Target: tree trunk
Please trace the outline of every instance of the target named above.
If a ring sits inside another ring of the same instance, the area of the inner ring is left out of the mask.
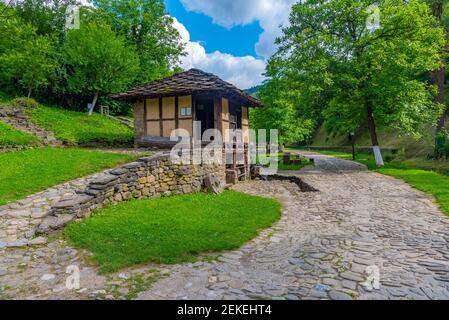
[[[30,98],[31,96],[32,90],[31,86],[28,90],[28,94],[27,97]]]
[[[99,94],[97,91],[94,96],[93,100],[89,109],[89,111],[88,115],[91,116],[92,114],[98,99]]]
[[[435,83],[437,86],[438,90],[438,94],[436,97],[436,102],[440,104],[444,105],[444,111],[437,123],[437,127],[436,132],[437,134],[441,132],[441,131],[444,127],[445,123],[446,112],[445,99],[444,85],[445,79],[445,70],[446,69],[442,68],[434,72],[434,75]]]
[[[373,113],[373,109],[369,102],[368,104],[367,102],[367,110],[368,126],[372,143],[374,156],[375,156],[376,165],[379,167],[384,166],[384,164],[382,156],[379,145],[377,134],[376,126]]]
[[[438,89],[438,93],[436,97],[436,102],[443,105],[444,109],[442,114],[438,120],[436,130],[434,152],[436,157],[439,158],[438,143],[438,137],[445,125],[446,110],[444,86],[445,82],[445,67],[440,68],[440,69],[433,72],[434,82]],[[434,0],[430,2],[430,7],[435,18],[442,24],[444,5],[442,0]]]

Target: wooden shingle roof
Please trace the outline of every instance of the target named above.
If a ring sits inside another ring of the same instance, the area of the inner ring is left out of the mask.
[[[233,85],[221,79],[216,75],[197,69],[190,69],[190,70],[176,74],[172,76],[143,85],[118,94],[112,95],[113,98],[123,100],[136,101],[142,98],[150,98],[162,96],[178,95],[198,93],[220,93],[230,98],[235,98],[241,100],[247,106],[256,107],[261,106],[261,102]]]

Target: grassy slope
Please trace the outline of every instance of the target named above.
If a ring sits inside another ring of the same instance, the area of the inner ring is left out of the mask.
[[[32,135],[25,133],[15,129],[9,125],[0,121],[0,146],[13,146],[28,145],[32,145],[37,142],[37,138]]]
[[[66,228],[65,234],[75,245],[88,249],[95,253],[94,258],[99,264],[101,271],[106,272],[115,271],[124,267],[146,262],[167,263],[176,263],[194,260],[194,253],[233,249],[240,246],[257,235],[258,230],[268,227],[279,218],[281,206],[276,200],[258,197],[231,191],[227,191],[219,195],[215,195],[202,193],[164,198],[125,202],[97,211],[94,216],[82,222],[73,223]]]
[[[69,149],[44,148],[23,151],[19,151],[4,153],[0,154],[0,205],[23,198],[29,195],[43,190],[66,181],[91,174],[113,166],[133,160],[136,156],[84,150],[80,149]]]
[[[382,168],[377,168],[372,155],[366,154],[358,154],[356,160],[357,161],[367,165],[369,169],[390,176],[401,179],[417,189],[427,193],[435,197],[441,209],[449,216],[449,176],[437,173],[437,172],[411,167],[403,163],[392,162],[388,163]],[[327,151],[322,153],[342,158],[351,159],[352,157],[350,154]]]
[[[85,113],[70,111],[54,107],[41,106],[33,110],[29,110],[29,114],[33,122],[45,129],[53,132],[57,138],[71,145],[79,144],[98,143],[108,145],[132,145],[133,137],[133,133],[131,129],[113,120],[95,113],[90,117]]]
[[[410,136],[399,135],[398,131],[395,129],[380,128],[378,131],[379,140],[381,147],[399,149],[403,154],[404,158],[411,159],[424,157],[432,151],[434,130],[431,126],[422,130],[422,139],[417,140]],[[323,147],[333,147],[350,146],[347,135],[332,135],[327,132],[324,126],[321,126],[313,137],[313,142],[310,146]],[[363,131],[358,133],[356,139],[356,145],[359,147],[371,147],[371,141],[367,131]]]

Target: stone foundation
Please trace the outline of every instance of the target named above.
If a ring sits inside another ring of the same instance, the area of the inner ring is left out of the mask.
[[[86,189],[75,196],[61,201],[53,205],[48,215],[37,228],[37,233],[52,234],[74,220],[89,216],[92,211],[110,204],[114,204],[132,199],[154,198],[164,196],[186,194],[201,191],[203,187],[203,180],[207,175],[213,174],[224,181],[225,171],[224,165],[209,164],[197,165],[179,165],[171,163],[169,154],[160,154],[155,156],[145,157],[107,172],[97,177],[87,185]]]

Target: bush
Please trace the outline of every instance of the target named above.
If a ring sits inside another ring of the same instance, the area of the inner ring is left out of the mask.
[[[20,97],[12,100],[11,103],[14,107],[20,107],[29,109],[33,109],[38,107],[39,105],[34,99],[25,97]]]
[[[385,162],[386,162],[388,163],[393,161],[395,157],[391,154],[387,154],[385,157]]]
[[[435,152],[435,157],[436,159],[440,159],[444,157],[449,160],[449,133],[447,130],[443,130],[437,135],[436,139]]]

